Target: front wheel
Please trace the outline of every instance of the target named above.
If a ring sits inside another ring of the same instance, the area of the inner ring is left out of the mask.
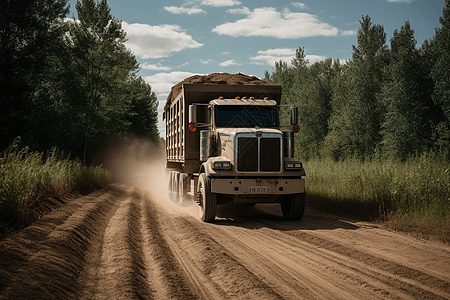
[[[205,222],[210,222],[214,221],[216,216],[217,206],[216,194],[211,192],[211,181],[209,177],[208,177],[203,173],[199,175],[198,183],[197,196],[199,197],[198,201],[200,206],[199,212],[201,220]]]
[[[305,193],[298,193],[300,194],[296,194],[290,195],[288,196],[284,203],[281,204],[282,212],[285,219],[292,220],[301,220],[304,214],[305,208]]]

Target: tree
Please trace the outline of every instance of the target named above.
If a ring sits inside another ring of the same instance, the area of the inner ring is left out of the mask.
[[[292,68],[288,66],[287,62],[280,60],[279,62],[275,62],[275,71],[270,75],[266,70],[265,76],[265,80],[274,84],[280,85],[282,88],[283,93],[288,92],[292,87],[294,79],[293,77]]]
[[[333,66],[334,72],[334,76],[332,79],[332,98],[330,104],[331,110],[328,125],[328,133],[325,138],[321,151],[325,157],[327,156],[337,160],[353,155],[354,151],[353,139],[354,133],[351,120],[353,111],[350,100],[352,93],[352,77],[350,65],[350,62],[341,65],[338,60]]]
[[[37,105],[35,101],[36,92],[40,89],[41,85],[50,66],[50,58],[59,50],[58,37],[62,35],[62,20],[68,12],[67,0],[1,0],[0,5],[0,104],[1,108],[0,121],[0,146],[4,148],[10,144],[18,135],[22,136],[24,141],[28,143],[34,134],[29,131],[33,130],[35,122],[41,116],[32,114]]]
[[[303,76],[301,97],[297,98],[297,104],[299,108],[300,131],[298,139],[299,147],[298,152],[301,159],[306,160],[319,156],[323,141],[328,133],[328,124],[331,111],[332,85],[331,85],[333,76],[334,78],[333,60],[329,58],[323,61],[318,62],[309,67]]]
[[[440,18],[440,23],[442,27],[437,29],[432,43],[433,43],[435,62],[431,74],[434,84],[433,99],[435,103],[440,109],[444,117],[436,126],[435,131],[437,138],[437,144],[449,146],[450,144],[450,68],[449,70],[450,62],[450,0],[446,0],[443,14]]]
[[[157,117],[158,115],[157,110],[158,102],[155,93],[151,91],[151,86],[144,81],[142,77],[132,76],[131,80],[127,83],[129,92],[128,93],[131,102],[130,111],[127,119],[130,124],[128,132],[138,135],[155,139],[159,139],[159,134],[157,126]]]
[[[387,111],[385,120],[382,126],[383,141],[385,153],[392,157],[398,157],[404,160],[408,155],[424,151],[430,147],[431,137],[430,107],[431,101],[431,96],[427,87],[427,74],[422,62],[423,58],[420,53],[416,48],[416,41],[414,37],[414,32],[410,27],[409,20],[399,31],[395,29],[391,42],[391,63],[387,69],[388,77],[383,88],[383,97]]]
[[[384,109],[380,100],[380,95],[383,78],[383,70],[387,63],[387,49],[385,44],[386,38],[383,26],[379,25],[372,25],[371,21],[369,16],[364,16],[360,22],[361,26],[357,34],[358,47],[353,46],[353,52],[352,59],[349,63],[348,73],[346,73],[347,87],[346,92],[348,96],[339,96],[338,104],[332,105],[335,109],[333,112],[334,116],[330,120],[330,133],[328,147],[332,147],[345,148],[345,150],[333,148],[328,149],[333,153],[341,153],[349,156],[353,155],[364,158],[373,156],[381,140],[380,128]],[[344,98],[348,101],[345,103],[339,102]]]
[[[129,99],[124,93],[125,89],[123,83],[127,81],[131,73],[137,70],[138,65],[134,55],[125,47],[126,35],[121,26],[121,22],[112,16],[106,0],[97,3],[92,0],[77,1],[76,8],[78,13],[79,21],[74,20],[70,26],[70,33],[66,39],[69,48],[72,61],[65,72],[76,75],[71,89],[75,92],[69,96],[72,107],[76,107],[82,130],[83,160],[85,160],[89,141],[101,140],[111,136],[124,134],[129,124],[125,117],[131,104]],[[70,96],[75,94],[75,98]]]

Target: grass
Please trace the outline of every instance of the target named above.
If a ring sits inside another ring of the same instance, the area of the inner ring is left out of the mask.
[[[74,192],[87,193],[97,189],[108,173],[102,167],[87,167],[78,160],[72,160],[57,149],[53,149],[47,153],[31,152],[28,147],[21,147],[19,138],[0,155],[0,233],[28,225],[32,220],[34,208],[39,207],[40,203],[50,197],[60,197]]]
[[[358,159],[348,159],[336,162],[330,159],[312,160],[304,164],[307,172],[307,185],[308,203],[310,207],[340,214],[368,219],[376,219],[387,220],[395,229],[414,232],[427,232],[432,231],[443,238],[450,241],[450,158],[447,152],[429,152],[411,157],[405,162],[395,161],[376,161],[364,162]]]

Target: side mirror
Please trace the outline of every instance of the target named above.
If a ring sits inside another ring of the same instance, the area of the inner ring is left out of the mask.
[[[189,106],[189,119],[188,117],[189,124],[193,124],[192,123],[196,124],[197,122],[197,105],[193,104],[192,104],[190,105]]]
[[[297,125],[298,123],[298,108],[295,106],[291,106],[291,125]]]
[[[197,108],[195,104],[191,104],[190,106],[189,104],[189,112],[188,121],[189,123],[188,128],[191,132],[195,132],[198,126],[197,125]]]

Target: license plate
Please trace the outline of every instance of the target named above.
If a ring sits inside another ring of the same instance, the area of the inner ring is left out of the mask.
[[[261,186],[250,186],[249,189],[249,193],[266,193],[271,191],[271,187]]]

